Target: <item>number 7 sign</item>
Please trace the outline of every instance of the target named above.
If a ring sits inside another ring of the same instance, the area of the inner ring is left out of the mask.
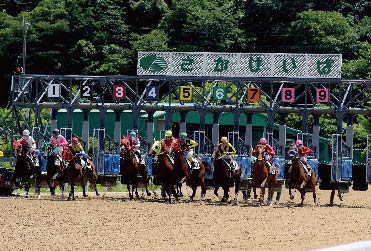
[[[248,88],[248,102],[259,102],[260,98],[260,88],[255,88],[251,87],[253,88]]]

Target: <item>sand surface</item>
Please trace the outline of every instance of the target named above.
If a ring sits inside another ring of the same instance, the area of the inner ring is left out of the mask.
[[[88,198],[83,198],[81,193],[77,193],[76,201],[67,201],[58,196],[53,199],[46,193],[39,199],[32,193],[28,200],[21,194],[9,197],[0,197],[0,250],[147,250],[309,250],[363,240],[371,240],[371,191],[361,192],[351,190],[344,197],[343,203],[336,197],[334,206],[329,206],[330,191],[318,191],[319,203],[314,205],[311,194],[307,194],[304,207],[298,207],[299,197],[297,192],[293,203],[289,201],[288,192],[285,188],[280,203],[272,206],[258,206],[255,200],[243,204],[241,195],[237,206],[219,203],[210,189],[207,193],[207,202],[200,203],[199,198],[189,204],[184,196],[179,203],[169,204],[152,196],[130,201],[127,193],[118,193],[102,192],[98,198],[91,192]],[[184,192],[188,196],[190,192],[188,187]]]

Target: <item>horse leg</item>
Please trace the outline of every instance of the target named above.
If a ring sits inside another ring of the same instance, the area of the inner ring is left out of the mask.
[[[179,194],[178,192],[178,195],[177,193],[178,197],[183,197],[182,188],[182,182],[179,182],[177,185]]]
[[[228,202],[229,196],[229,186],[227,185],[225,185],[221,188],[223,188],[224,193],[222,201],[224,202]]]
[[[30,183],[30,179],[29,179],[24,182],[25,184],[25,189],[26,193],[25,198],[28,198],[29,197]]]
[[[35,192],[38,196],[38,199],[42,198],[41,197],[40,193],[41,185],[41,172],[36,172],[35,183]]]
[[[218,197],[218,195],[219,185],[215,185],[214,190],[214,195]]]
[[[258,198],[256,190],[256,186],[254,185],[253,187],[254,199],[257,199]]]
[[[86,191],[87,181],[85,177],[82,177],[81,182],[81,184],[83,192],[83,197],[87,197],[88,195],[87,196]]]
[[[301,202],[300,206],[303,206],[303,204],[305,197],[305,192],[306,194],[305,188],[300,188],[301,198]]]
[[[335,189],[333,188],[331,192],[330,199],[330,206],[333,206],[334,204]]]
[[[74,192],[75,180],[76,179],[71,179],[71,189],[69,195],[68,200],[75,200]]]
[[[192,195],[190,197],[190,201],[192,202],[194,197],[195,197],[197,187],[196,189],[196,187],[192,187]]]
[[[205,199],[207,189],[206,186],[204,178],[203,177],[199,179],[199,181],[201,188],[201,201],[204,201]]]
[[[271,184],[268,184],[268,191],[267,204],[269,207],[272,203],[273,196],[274,192],[274,188],[273,184],[269,183]]]
[[[235,180],[235,188],[234,203],[232,204],[237,205],[238,205],[238,197],[240,184],[239,179],[240,178],[236,179]]]
[[[127,189],[129,193],[129,197],[131,201],[133,198],[133,192],[132,194],[131,190],[133,186],[131,186],[129,180],[127,183]]]
[[[292,184],[290,181],[288,185],[289,189],[289,196],[290,200],[293,200],[294,198],[294,196],[292,191],[293,187],[292,189]]]
[[[311,183],[311,187],[313,194],[313,198],[315,205],[317,202],[316,196],[316,192],[315,185],[316,185],[314,180],[312,177]],[[312,172],[312,176],[313,178],[313,174]]]
[[[151,194],[148,189],[149,183],[149,178],[146,178],[145,181],[145,187],[147,196],[151,196]],[[147,174],[144,176],[147,177]]]

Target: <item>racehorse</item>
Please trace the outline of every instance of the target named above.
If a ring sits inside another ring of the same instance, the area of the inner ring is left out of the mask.
[[[299,158],[297,154],[293,156],[292,161],[291,173],[289,174],[290,178],[289,187],[289,191],[290,199],[293,201],[294,197],[292,193],[292,189],[298,189],[301,195],[301,203],[300,205],[302,206],[305,198],[306,188],[310,187],[313,193],[314,204],[315,202],[316,204],[316,192],[315,188],[316,184],[316,177],[315,173],[312,168],[310,168],[311,174],[311,176],[308,176],[305,171],[303,164]]]
[[[56,181],[57,181],[62,191],[62,197],[63,197],[65,189],[65,185],[68,181],[66,173],[66,169],[65,165],[60,156],[57,156],[54,152],[53,154],[52,149],[50,143],[46,142],[44,144],[44,152],[47,156],[47,165],[46,167],[47,175],[46,179],[49,186],[51,195],[54,196],[55,194]]]
[[[254,193],[254,198],[257,199],[256,188],[260,188],[260,196],[259,200],[261,205],[265,204],[264,203],[265,187],[268,186],[268,195],[267,204],[269,205],[271,204],[275,187],[278,184],[277,179],[277,171],[274,171],[274,174],[269,174],[269,167],[268,167],[265,159],[264,158],[264,153],[265,149],[263,145],[258,145],[257,147],[258,151],[258,155],[255,163],[253,167],[252,176],[252,185]]]
[[[41,169],[39,156],[34,162],[32,155],[28,151],[30,147],[25,144],[21,144],[21,148],[17,155],[15,170],[13,175],[16,180],[20,179],[20,186],[23,182],[26,193],[25,197],[28,198],[29,191],[31,186],[31,179],[34,175],[35,179],[35,191],[38,196],[40,196],[41,178]]]
[[[137,189],[139,181],[138,174],[140,174],[145,185],[146,193],[148,197],[152,194],[148,190],[149,179],[148,176],[148,166],[144,163],[139,163],[133,149],[130,147],[128,142],[122,146],[121,151],[122,157],[120,161],[120,172],[122,176],[121,181],[122,184],[127,184],[127,188],[129,193],[130,200],[133,199],[134,192],[137,199],[139,196]]]
[[[81,165],[82,167],[82,175],[79,177],[78,178],[80,181],[81,185],[83,189],[83,196],[85,197],[89,196],[86,193],[86,188],[87,182],[88,180],[90,184],[93,188],[96,194],[96,196],[99,196],[99,192],[98,192],[96,184],[97,182],[97,174],[95,165],[88,157],[87,160],[88,163],[86,163],[85,162],[85,167],[82,166],[84,165],[81,161],[81,158],[79,157],[76,162],[75,165]]]
[[[170,148],[165,145],[161,147],[161,151],[158,155],[158,175],[161,183],[169,198],[169,202],[171,202],[171,195],[173,195],[178,202],[178,195],[175,190],[175,186],[187,176],[187,171],[186,167],[187,165],[184,159],[179,158],[182,153],[178,153],[177,161],[176,163],[176,159],[170,156]],[[182,162],[177,162],[180,160]]]
[[[224,190],[224,194],[221,202],[227,202],[229,198],[229,187],[235,187],[234,205],[238,204],[238,196],[240,184],[241,169],[235,161],[236,168],[231,169],[224,159],[225,154],[221,155],[221,152],[218,150],[216,150],[213,163],[214,169],[214,173],[213,177],[214,181],[214,194],[218,197],[218,190],[220,186]]]

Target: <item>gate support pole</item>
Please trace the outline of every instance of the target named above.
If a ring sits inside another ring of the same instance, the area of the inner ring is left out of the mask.
[[[148,148],[149,150],[152,145],[153,145],[154,137],[154,111],[147,111],[148,116],[147,127],[147,141],[149,145]]]
[[[187,112],[181,111],[180,114],[180,122],[179,131],[182,132],[186,132],[186,118]]]
[[[116,144],[116,151],[119,152],[119,147],[121,140],[121,117],[122,111],[120,110],[116,110],[114,111],[115,115],[114,134],[114,140]]]
[[[249,156],[252,156],[252,137],[253,132],[252,129],[252,118],[253,114],[249,113],[246,113],[247,123],[246,122],[245,139],[245,143],[248,147],[248,150]]]
[[[312,140],[313,152],[314,150],[317,159],[321,158],[320,157],[320,153],[319,146],[320,145],[319,136],[320,131],[319,120],[320,116],[317,114],[313,114],[314,123],[313,125]]]
[[[348,114],[347,117],[346,138],[346,142],[350,149],[350,151],[349,155],[350,159],[353,159],[353,137],[354,133],[352,125],[353,125],[353,119],[354,115],[352,114]]]
[[[213,115],[213,119],[212,136],[212,142],[214,145],[218,145],[219,143],[219,120],[220,112],[214,112]]]
[[[287,115],[288,114],[281,114],[280,117],[279,134],[279,144],[281,148],[281,152],[282,158],[286,159],[285,158],[286,152],[285,153],[286,139],[286,130],[285,119]]]
[[[58,109],[52,109],[51,111],[51,115],[50,128],[51,132],[50,133],[55,129],[57,128],[57,117]]]
[[[89,150],[89,114],[90,110],[82,110],[83,114],[82,129],[82,140],[84,144],[84,150],[87,154]]]
[[[172,128],[172,119],[173,109],[172,111],[171,107],[166,107],[165,110],[166,113],[165,118],[165,130],[171,130]]]

